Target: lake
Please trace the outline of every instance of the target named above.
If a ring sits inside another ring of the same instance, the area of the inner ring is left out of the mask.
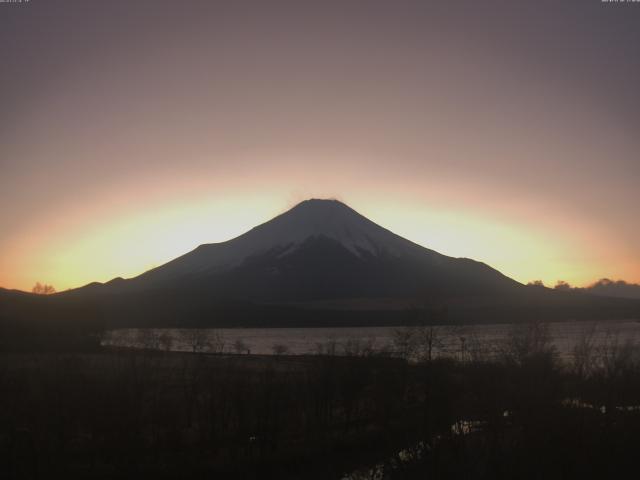
[[[404,327],[345,327],[341,328],[257,328],[181,329],[120,329],[107,332],[101,344],[107,346],[161,349],[175,351],[193,351],[215,353],[247,353],[263,355],[282,354],[304,355],[313,354],[360,355],[374,353],[398,354],[397,332]],[[458,358],[473,358],[492,356],[503,351],[517,326],[512,324],[490,324],[486,325],[442,326],[436,328],[433,355],[438,356],[452,356]],[[588,336],[595,347],[633,342],[637,344],[640,340],[640,322],[634,319],[596,322],[571,321],[548,324],[550,339],[562,359],[571,357],[574,346]]]

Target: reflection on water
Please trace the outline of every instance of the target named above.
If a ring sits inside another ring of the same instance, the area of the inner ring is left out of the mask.
[[[342,476],[341,480],[382,480],[389,478],[387,474],[391,471],[401,469],[403,465],[409,465],[418,461],[423,458],[426,453],[431,449],[430,445],[424,441],[420,441],[415,444],[400,451],[394,456],[372,466],[359,469]]]
[[[285,354],[303,355],[308,354],[363,355],[378,353],[392,355],[398,355],[398,327],[346,327],[342,328],[273,328],[255,329],[251,328],[223,329],[121,329],[108,332],[103,341],[103,345],[110,346],[216,353],[258,354],[262,355]],[[473,357],[473,355],[490,357],[500,353],[514,329],[514,324],[493,324],[469,326],[445,326],[437,328],[437,340],[433,347],[433,356]],[[640,340],[640,322],[633,320],[594,322],[575,321],[548,324],[551,341],[561,358],[569,357],[578,343],[588,336],[595,347],[611,341],[613,336],[619,344]]]

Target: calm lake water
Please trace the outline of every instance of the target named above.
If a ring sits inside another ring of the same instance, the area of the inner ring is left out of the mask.
[[[204,329],[200,330],[184,329],[121,329],[108,332],[103,340],[102,345],[139,348],[153,348],[177,351],[195,351],[219,353],[246,353],[267,355],[276,354],[313,354],[324,353],[340,355],[359,354],[374,352],[393,354],[397,353],[398,347],[394,340],[400,327],[346,327],[342,328],[272,328]],[[503,350],[516,326],[511,324],[492,324],[472,326],[438,326],[434,352],[436,356],[452,356],[469,358],[494,355]],[[636,320],[614,320],[616,321],[588,322],[574,321],[548,324],[551,340],[561,357],[570,357],[574,346],[587,335],[590,335],[594,346],[630,343],[640,344],[640,322]]]

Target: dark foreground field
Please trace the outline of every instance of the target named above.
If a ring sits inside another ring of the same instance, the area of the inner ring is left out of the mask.
[[[560,366],[546,347],[531,341],[527,345],[515,343],[511,353],[498,360],[434,360],[411,365],[400,359],[354,356],[263,357],[129,351],[107,351],[96,353],[7,353],[0,355],[0,478],[296,478],[339,479],[353,471],[349,478],[371,478],[373,466],[387,478],[480,479],[509,479],[620,478],[635,473],[640,437],[640,370],[632,349],[616,345],[596,356],[585,350],[571,365]]]

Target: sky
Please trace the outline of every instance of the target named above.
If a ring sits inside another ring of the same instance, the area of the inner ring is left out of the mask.
[[[33,0],[0,5],[0,287],[28,290],[39,280],[62,290],[119,276],[132,277],[201,245],[229,239],[309,198],[337,198],[379,224],[415,242],[448,255],[483,261],[521,282],[539,279],[550,285],[561,279],[582,286],[604,277],[640,282],[640,7],[640,2],[564,1],[318,1]]]

